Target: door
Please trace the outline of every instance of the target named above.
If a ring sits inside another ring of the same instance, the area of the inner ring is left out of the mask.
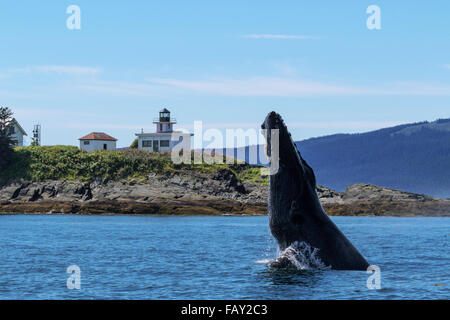
[[[103,144],[103,149],[106,150],[107,150],[107,144]]]
[[[153,143],[153,150],[154,152],[158,152],[159,150],[159,140],[154,140]]]

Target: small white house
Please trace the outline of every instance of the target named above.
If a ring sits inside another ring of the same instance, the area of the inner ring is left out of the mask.
[[[97,150],[116,150],[116,145],[117,139],[110,136],[105,133],[101,132],[93,132],[79,139],[80,141],[80,149],[90,152]]]
[[[156,132],[152,133],[145,133],[143,132],[135,134],[138,138],[138,148],[155,152],[164,151],[169,151],[176,145],[181,141],[182,137],[175,139],[173,138],[175,133],[179,136],[183,132],[179,131],[174,131],[173,128],[174,124],[176,124],[176,119],[171,117],[170,111],[165,108],[159,112],[159,117],[154,119],[153,123],[156,124]],[[189,135],[193,137],[193,134]]]
[[[27,134],[23,128],[20,125],[14,117],[11,121],[11,125],[9,129],[9,133],[12,140],[14,146],[23,146],[24,144],[24,136],[27,136]]]

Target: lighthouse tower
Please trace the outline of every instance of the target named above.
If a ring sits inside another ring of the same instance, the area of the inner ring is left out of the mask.
[[[159,112],[159,116],[153,120],[153,123],[156,124],[156,132],[150,133],[145,133],[142,129],[141,133],[137,133],[136,135],[138,139],[138,148],[154,152],[167,151],[171,150],[174,146],[181,142],[183,137],[178,136],[183,132],[179,131],[175,131],[173,127],[177,122],[176,119],[171,117],[170,111],[165,108]],[[189,139],[194,134],[188,134]]]
[[[171,118],[170,112],[168,109],[164,108],[159,113],[159,118],[155,118],[153,122],[157,126],[156,131],[158,133],[172,133],[173,131],[173,125],[177,123],[175,118]]]

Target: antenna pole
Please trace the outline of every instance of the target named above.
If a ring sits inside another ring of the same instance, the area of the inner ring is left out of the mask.
[[[41,144],[41,125],[39,124],[35,125],[34,126],[32,140],[32,145],[36,146],[40,146]]]

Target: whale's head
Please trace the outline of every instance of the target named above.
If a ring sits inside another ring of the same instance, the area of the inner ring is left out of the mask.
[[[302,157],[295,143],[292,139],[287,127],[282,118],[278,113],[272,111],[267,116],[261,127],[264,131],[266,142],[265,150],[271,166],[276,168],[272,172],[271,177],[273,181],[282,178],[282,174],[290,174],[295,173],[298,179],[296,184],[300,184],[303,187],[309,186],[315,189],[316,185],[316,181],[314,173],[312,169]],[[276,170],[278,167],[285,170]]]
[[[281,116],[275,112],[270,112],[267,116],[261,127],[265,130],[264,133],[266,140],[266,154],[269,160],[271,168],[271,173],[269,177],[269,201],[268,205],[270,226],[272,233],[278,241],[281,251],[294,242],[299,240],[299,230],[302,230],[302,225],[306,216],[303,212],[317,210],[317,206],[320,206],[316,191],[316,181],[313,170],[311,168],[302,157],[291,137],[285,124]]]

